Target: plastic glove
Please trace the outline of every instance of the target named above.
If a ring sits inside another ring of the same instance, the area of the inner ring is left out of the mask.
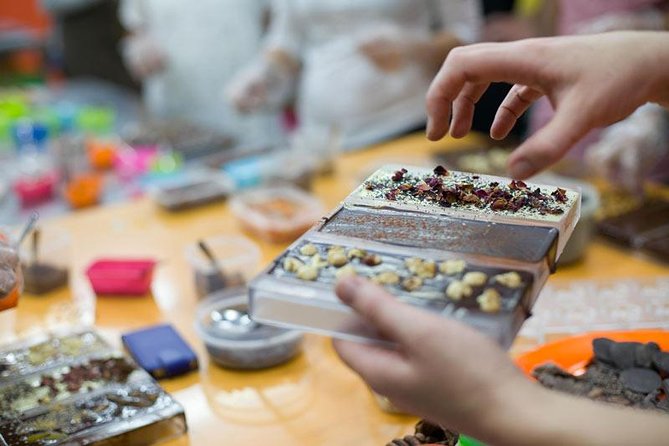
[[[125,64],[132,75],[136,78],[141,80],[156,74],[164,70],[167,65],[167,57],[164,51],[157,42],[146,33],[143,32],[124,39],[122,43],[122,53]]]
[[[669,151],[669,132],[666,111],[660,106],[653,104],[646,104],[629,117],[624,120],[612,125],[603,131],[599,141],[588,148],[586,152],[586,159],[591,168],[611,181],[631,191],[638,191],[642,189],[643,181],[652,171],[657,164]]]
[[[263,56],[238,73],[226,87],[224,93],[228,100],[240,111],[244,113],[252,113],[260,110],[277,109],[286,103],[295,91],[296,76],[291,73],[289,69],[285,68]]]
[[[17,284],[17,272],[19,260],[16,250],[0,238],[0,299],[3,298],[13,290]]]
[[[577,34],[595,34],[604,32],[628,30],[665,30],[665,17],[661,12],[655,9],[650,9],[641,12],[619,13],[612,13],[606,14],[585,24],[578,28]]]
[[[363,54],[379,69],[386,72],[396,71],[402,68],[408,63],[411,58],[411,51],[413,47],[409,42],[395,38],[378,36],[367,40],[359,45],[359,51]]]

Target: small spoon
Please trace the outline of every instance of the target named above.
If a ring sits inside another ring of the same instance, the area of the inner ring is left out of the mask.
[[[14,245],[15,249],[18,249],[27,236],[34,228],[38,219],[39,219],[39,215],[37,212],[33,212],[30,217],[29,221],[26,224],[20,236]]]
[[[219,329],[230,332],[241,333],[251,332],[257,325],[246,312],[231,308],[229,308],[221,311],[215,310],[210,313],[210,317],[213,324],[217,329]]]

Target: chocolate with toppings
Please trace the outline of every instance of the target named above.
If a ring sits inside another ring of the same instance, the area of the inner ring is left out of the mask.
[[[288,250],[277,262],[271,274],[275,276],[333,285],[343,276],[354,275],[364,277],[384,287],[399,298],[410,298],[426,304],[449,305],[471,311],[493,313],[514,311],[523,300],[532,284],[532,276],[526,273],[470,264],[460,259],[451,259],[440,262],[430,259],[377,252],[357,247],[345,247],[313,242],[306,242]]]
[[[433,205],[442,207],[507,213],[514,214],[518,213],[542,216],[561,216],[568,210],[576,197],[565,189],[532,186],[518,180],[511,180],[505,183],[481,176],[449,171],[438,165],[432,172],[413,172],[403,168],[393,172],[383,169],[370,177],[364,184],[362,189],[364,196],[392,201]]]

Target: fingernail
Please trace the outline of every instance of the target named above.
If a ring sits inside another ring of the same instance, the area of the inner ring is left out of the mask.
[[[510,166],[510,172],[512,177],[518,179],[524,179],[530,176],[535,171],[532,165],[528,160],[522,159],[517,161]]]
[[[429,139],[431,139],[431,135],[433,131],[432,117],[428,117],[427,121],[426,130],[426,137]]]

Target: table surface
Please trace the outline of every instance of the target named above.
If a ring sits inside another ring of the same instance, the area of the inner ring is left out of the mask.
[[[17,311],[6,317],[5,332],[23,335],[75,318],[85,323],[94,323],[106,338],[120,346],[120,333],[163,321],[170,321],[195,349],[201,361],[200,370],[181,378],[160,382],[185,407],[189,428],[188,435],[163,444],[171,445],[232,444],[237,445],[331,445],[348,444],[377,446],[410,432],[415,421],[413,417],[388,414],[381,411],[363,382],[338,359],[328,338],[312,335],[306,335],[303,353],[291,362],[266,371],[250,372],[229,371],[212,365],[193,328],[196,298],[190,269],[184,257],[184,247],[201,237],[243,234],[226,204],[217,204],[176,214],[164,212],[148,199],[139,199],[132,202],[81,211],[43,223],[44,231],[66,231],[72,239],[72,266],[71,289],[42,297],[24,296]],[[431,144],[421,135],[411,135],[361,152],[342,155],[337,161],[335,174],[315,180],[314,191],[327,208],[332,208],[379,165],[389,163],[433,165],[429,154],[463,145],[462,141],[447,140]],[[111,255],[151,256],[160,260],[150,296],[139,298],[93,298],[82,272],[86,264],[95,257]],[[585,259],[575,265],[561,268],[548,281],[555,282],[581,279],[627,277],[633,278],[666,275],[669,271],[664,265],[596,240],[589,248]],[[282,251],[284,244],[272,244],[256,240],[264,256],[258,270]],[[518,339],[511,353],[517,353],[532,346],[529,339]],[[479,144],[475,136],[463,142]]]

